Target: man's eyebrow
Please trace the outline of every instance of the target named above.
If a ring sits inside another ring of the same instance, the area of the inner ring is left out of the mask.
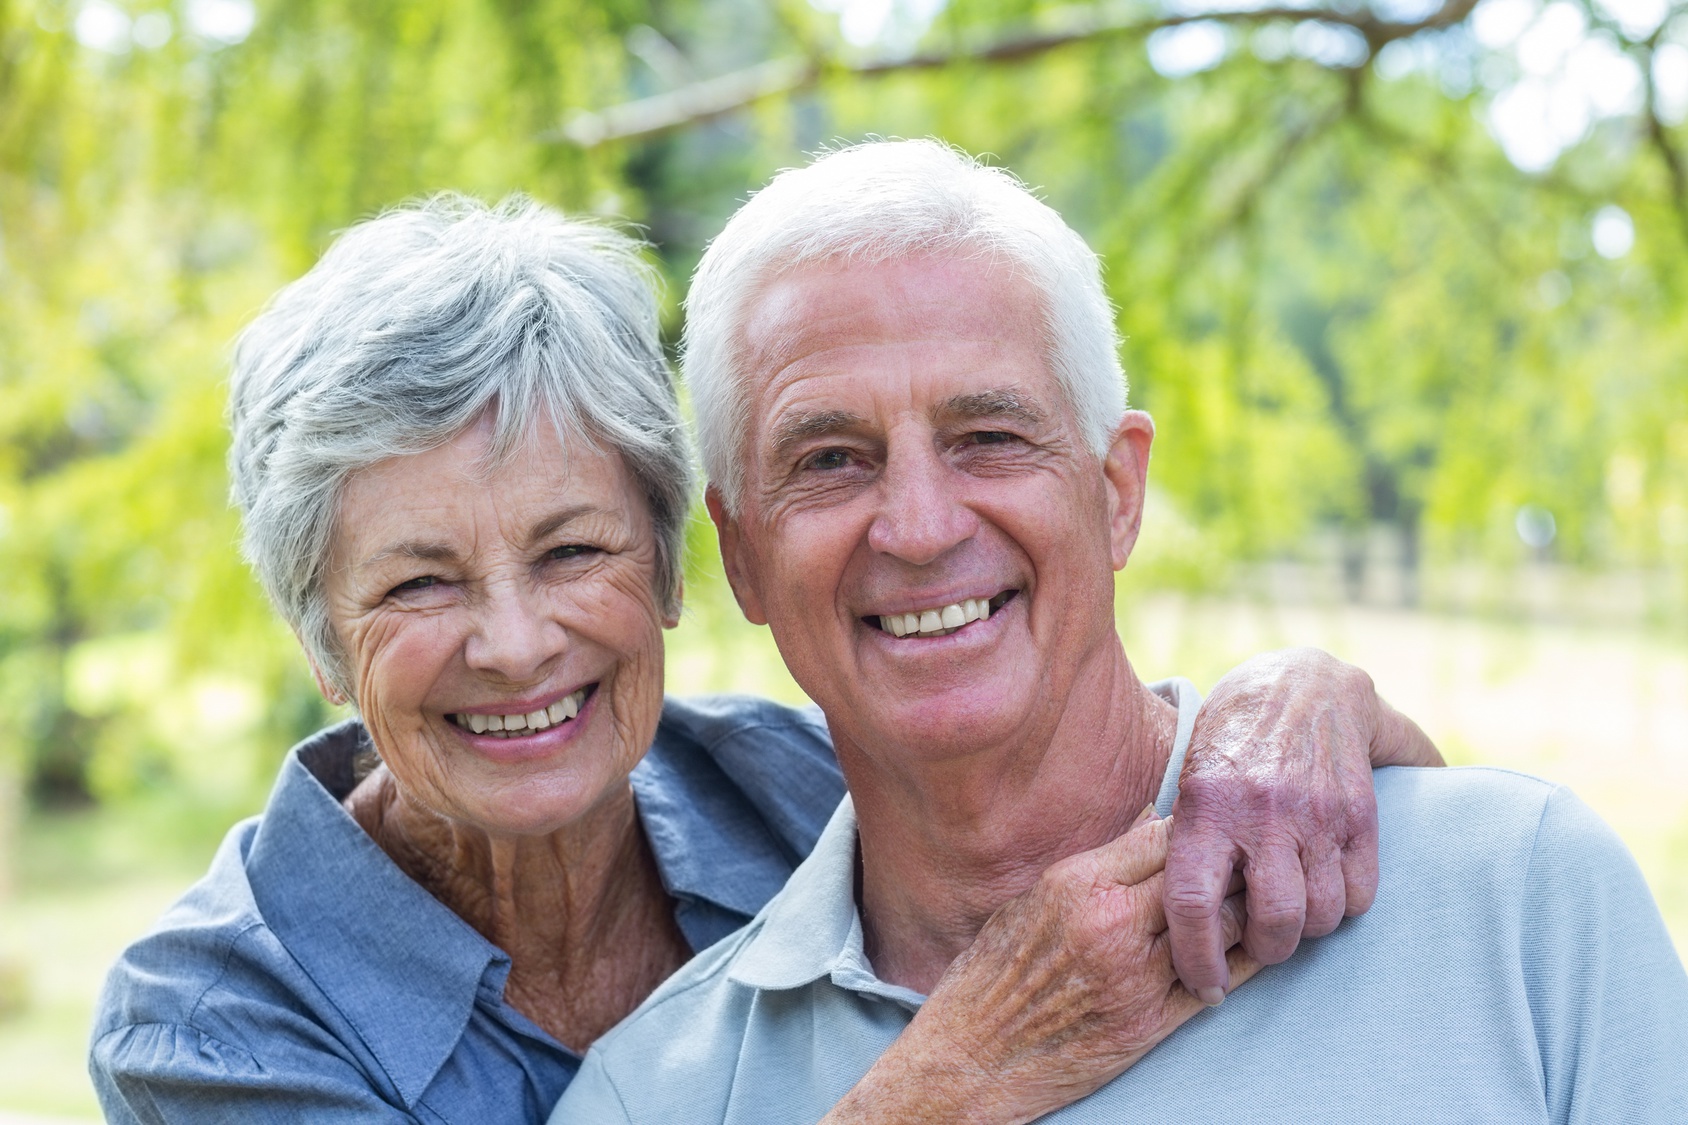
[[[862,425],[864,420],[859,416],[845,411],[828,410],[824,411],[800,412],[784,419],[773,429],[772,448],[776,456],[783,455],[794,446],[818,435],[841,432]]]
[[[999,388],[953,396],[943,404],[942,413],[970,419],[982,419],[996,417],[1012,418],[1029,425],[1036,425],[1045,421],[1046,415],[1033,398],[1011,388]]]

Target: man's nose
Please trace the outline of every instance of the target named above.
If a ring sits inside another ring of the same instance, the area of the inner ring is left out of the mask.
[[[880,483],[881,506],[869,531],[869,545],[875,550],[917,566],[932,563],[951,548],[971,538],[978,531],[978,517],[964,501],[960,476],[947,465],[934,448],[893,449]]]
[[[564,652],[568,643],[567,630],[553,615],[538,591],[524,588],[518,582],[491,584],[484,591],[474,629],[465,646],[465,660],[474,670],[491,674],[513,683],[530,683],[540,678],[551,661]]]

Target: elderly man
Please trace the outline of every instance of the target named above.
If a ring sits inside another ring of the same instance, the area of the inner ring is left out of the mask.
[[[917,1019],[965,1024],[968,1013],[923,1002],[943,975],[965,971],[969,945],[998,925],[992,913],[1056,871],[1088,865],[1122,965],[1165,956],[1165,922],[1155,879],[1165,821],[1131,828],[1124,846],[1090,853],[1129,828],[1129,808],[1172,813],[1197,700],[1188,683],[1141,684],[1114,630],[1114,572],[1125,565],[1138,535],[1153,424],[1125,408],[1112,323],[1094,259],[1077,236],[1011,179],[933,143],[903,142],[846,149],[780,178],[742,209],[707,254],[693,289],[687,361],[727,572],[747,616],[768,623],[794,676],[824,709],[851,792],[809,858],[750,926],[694,960],[594,1048],[554,1122],[800,1122],[853,1110],[837,1103]],[[1376,775],[1386,881],[1373,909],[1273,968],[1164,1039],[1159,1012],[1115,1013],[1123,1073],[1051,1121],[1688,1121],[1688,983],[1638,871],[1614,836],[1566,790],[1509,771],[1394,769]],[[1015,1075],[953,1074],[956,1090],[1036,1082],[1035,1059]],[[1027,1120],[1084,1092],[1066,1088],[1024,1114]]]

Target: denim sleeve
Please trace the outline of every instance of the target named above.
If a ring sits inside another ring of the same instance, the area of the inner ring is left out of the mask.
[[[794,708],[751,696],[719,695],[682,698],[667,698],[658,737],[683,737],[695,743],[736,787],[785,846],[799,859],[807,855],[844,795],[844,784],[825,722],[817,707]]]
[[[1550,796],[1537,831],[1523,898],[1522,963],[1539,1049],[1550,1121],[1567,1125],[1594,1125],[1606,1122],[1688,1122],[1688,979],[1639,869],[1610,828],[1563,787]]]
[[[106,1121],[120,1125],[220,1125],[233,1121],[261,1124],[273,1122],[393,1123],[422,1121],[378,1098],[367,1081],[342,1059],[327,1055],[262,1061],[246,1049],[214,1038],[187,1025],[158,1023],[120,1026],[99,1037],[91,1047],[90,1072]]]

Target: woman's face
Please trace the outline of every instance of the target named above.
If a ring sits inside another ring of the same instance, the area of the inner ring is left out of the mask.
[[[447,817],[497,835],[539,835],[561,828],[618,791],[652,739],[661,708],[664,618],[653,584],[657,554],[648,507],[620,457],[572,440],[566,454],[549,425],[535,425],[524,448],[493,473],[480,468],[491,428],[485,419],[439,450],[387,460],[351,478],[342,498],[327,584],[330,617],[347,655],[359,709],[381,755],[405,796]]]

